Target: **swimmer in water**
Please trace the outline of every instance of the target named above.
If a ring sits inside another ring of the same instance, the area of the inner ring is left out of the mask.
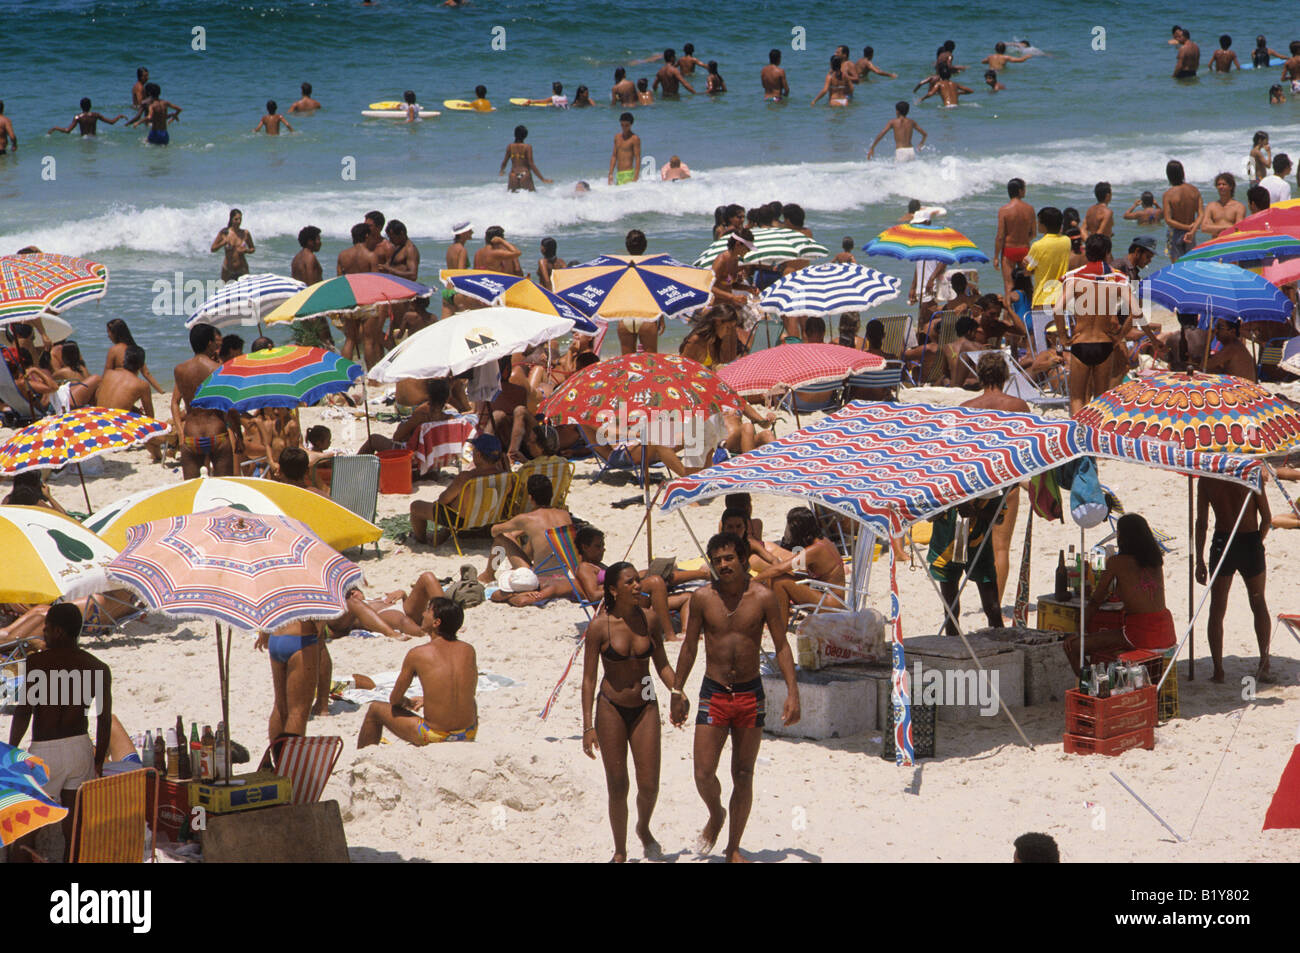
[[[285,118],[278,114],[278,104],[273,100],[268,100],[266,104],[267,113],[261,119],[259,123],[254,129],[254,133],[265,129],[266,134],[278,136],[280,132],[281,124],[290,132],[294,131]]]
[[[985,72],[984,77],[986,83],[990,88],[991,93],[1005,90],[1006,86],[998,80],[998,76],[996,71],[990,69]]]
[[[53,127],[49,129],[47,134],[57,132],[68,134],[72,132],[74,128],[79,128],[80,135],[94,137],[97,133],[97,122],[102,121],[111,125],[125,118],[124,114],[119,114],[111,120],[90,108],[92,104],[90,98],[81,98],[80,103],[81,112],[74,116],[68,127]]]
[[[289,109],[289,113],[304,113],[313,112],[321,108],[321,103],[312,97],[312,84],[308,82],[303,82],[300,88],[303,96],[297,101],[293,103]]]
[[[1010,62],[1018,63],[1027,61],[1030,57],[1028,55],[1016,56],[1007,53],[1007,43],[998,41],[995,45],[995,53],[982,59],[981,63],[987,66],[991,71],[1000,72],[1004,69],[1006,64]]]
[[[571,105],[574,108],[594,106],[594,104],[591,99],[588,87],[583,84],[576,89],[574,98]]]
[[[809,105],[815,105],[824,95],[828,97],[828,105],[835,107],[849,105],[852,95],[852,83],[843,72],[843,61],[839,55],[833,55],[830,61],[830,67],[822,89]]]
[[[1211,55],[1210,70],[1216,72],[1229,73],[1235,64],[1237,69],[1241,70],[1241,65],[1235,52],[1230,49],[1232,41],[1230,35],[1224,34],[1219,37],[1220,48]]]
[[[973,90],[952,80],[952,73],[948,65],[941,65],[937,71],[939,80],[921,99],[923,101],[938,93],[946,107],[956,106],[960,95],[973,93]]]
[[[411,123],[421,121],[420,113],[421,109],[420,105],[416,102],[416,96],[413,90],[406,90],[403,95],[405,106],[406,118],[405,123]]]
[[[1256,40],[1256,45],[1251,55],[1252,65],[1256,68],[1269,67],[1272,58],[1284,59],[1283,55],[1270,48],[1264,35],[1257,35]]]
[[[779,102],[789,97],[790,91],[785,71],[781,66],[781,50],[772,48],[769,53],[769,64],[762,69],[760,77],[764,93],[764,99],[768,101]]]
[[[892,130],[894,134],[896,146],[895,158],[896,162],[910,161],[924,144],[928,134],[915,121],[909,118],[910,104],[905,101],[898,101],[896,105],[896,117],[889,121],[877,136],[869,148],[867,155],[868,160],[872,159],[876,145]],[[912,132],[920,132],[921,141],[912,147]],[[917,208],[921,206],[918,201]]]
[[[1160,207],[1155,205],[1153,193],[1145,190],[1123,215],[1124,220],[1136,221],[1142,225],[1156,225],[1163,219],[1163,211]]]
[[[533,176],[534,172],[543,182],[550,184],[552,180],[545,178],[535,164],[532,147],[524,142],[529,132],[525,126],[519,125],[514,129],[515,141],[507,147],[498,175],[504,175],[507,163],[511,164],[507,190],[514,192],[522,190],[535,191]]]
[[[654,95],[649,89],[649,82],[647,78],[643,77],[636,81],[637,95],[637,101],[639,105],[654,104]]]

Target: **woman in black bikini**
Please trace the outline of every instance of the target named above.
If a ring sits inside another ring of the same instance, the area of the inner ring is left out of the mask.
[[[1088,402],[1108,389],[1111,382],[1112,359],[1116,346],[1122,347],[1134,318],[1139,312],[1127,278],[1105,263],[1112,249],[1110,239],[1100,233],[1089,236],[1085,246],[1086,264],[1065,274],[1054,312],[1062,318],[1066,310],[1073,312],[1073,332],[1070,338],[1068,382],[1071,416],[1076,415]]]
[[[535,191],[533,174],[546,183],[553,181],[545,178],[535,164],[532,147],[524,142],[529,132],[524,125],[520,125],[515,128],[515,141],[507,147],[498,175],[504,175],[507,163],[511,165],[508,182],[508,190],[512,192],[523,190]]]
[[[585,651],[582,697],[583,725],[582,745],[585,755],[595,759],[594,749],[599,748],[606,773],[609,815],[615,843],[614,862],[627,861],[628,790],[627,751],[631,748],[637,786],[637,831],[646,859],[659,859],[662,850],[650,831],[650,819],[657,799],[660,771],[660,717],[650,669],[651,659],[668,691],[674,687],[674,673],[665,653],[662,623],[654,611],[641,607],[639,574],[629,562],[618,562],[605,572],[603,609],[589,625]],[[604,660],[604,677],[597,690],[598,657]]]

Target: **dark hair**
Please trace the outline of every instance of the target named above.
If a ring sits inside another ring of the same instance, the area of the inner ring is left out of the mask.
[[[1219,42],[1222,49],[1226,50],[1230,48],[1232,41],[1230,35],[1224,34],[1219,37]]]
[[[882,321],[878,319],[872,319],[865,325],[864,335],[868,343],[874,347],[878,347],[883,343],[885,335],[885,327]]]
[[[374,223],[381,232],[384,227],[386,220],[385,214],[377,210],[373,210],[368,212],[363,216],[363,220]]]
[[[197,324],[189,330],[189,340],[192,351],[196,354],[204,353],[216,337],[218,333],[214,326],[207,324]]]
[[[88,111],[92,108],[92,103],[89,97],[83,97],[80,101],[80,107],[84,113]]]
[[[528,132],[527,127],[521,124],[515,127],[514,131],[515,141],[518,143],[522,142],[526,139]]]
[[[1001,352],[994,352],[990,351],[982,354],[977,363],[977,378],[982,387],[992,387],[1001,389],[1007,380],[1008,374],[1005,362]]]
[[[672,63],[676,58],[676,54],[673,48],[664,49],[663,58],[666,63]]]
[[[266,103],[266,107],[268,114],[274,114],[277,112],[278,106],[277,102],[273,100],[268,100]]]
[[[1066,207],[1062,212],[1063,225],[1067,228],[1078,226],[1081,222],[1081,216],[1077,209],[1073,207]]]
[[[434,378],[426,380],[425,385],[427,397],[430,403],[435,405],[443,404],[449,399],[450,393],[450,382],[445,378]]]
[[[625,246],[629,254],[638,255],[645,253],[648,244],[646,237],[642,231],[638,229],[630,229],[625,238]]]
[[[769,51],[769,64],[774,65],[779,65],[781,61],[781,50],[774,48]]]
[[[1007,186],[1008,194],[1010,198],[1015,198],[1024,194],[1026,189],[1026,184],[1024,180],[1018,177],[1014,177],[1008,181]]]
[[[268,337],[264,335],[255,338],[250,346],[250,351],[254,353],[258,351],[273,348],[276,344]]]
[[[124,353],[123,365],[126,370],[135,373],[142,369],[146,361],[146,354],[145,350],[137,345],[132,344],[127,346]]]
[[[746,530],[745,536],[748,534],[749,515],[743,509],[736,507],[728,507],[723,512],[720,519],[719,525],[721,533],[723,527],[729,519],[739,519],[745,522]]]
[[[551,507],[554,495],[554,490],[551,480],[543,474],[536,473],[529,476],[526,483],[527,495],[540,507]]]
[[[223,362],[243,351],[245,342],[241,336],[233,334],[223,336],[218,358]]]
[[[1059,233],[1061,229],[1063,216],[1061,210],[1052,206],[1045,206],[1040,208],[1037,214],[1038,221],[1048,233]]]
[[[314,241],[320,239],[321,235],[321,229],[315,226],[306,226],[299,231],[298,236],[298,242],[301,247],[306,248]]]
[[[806,318],[805,323],[805,336],[809,338],[820,336],[824,337],[826,331],[826,327],[824,319],[818,316],[811,316]]]
[[[557,243],[555,237],[546,237],[541,240],[540,246],[543,257],[548,261],[553,261],[557,256]]]
[[[851,347],[856,347],[856,336],[860,326],[860,318],[857,312],[844,312],[839,315],[838,328],[838,341],[842,346]]]
[[[106,328],[109,336],[113,343],[124,343],[130,345],[135,343],[127,324],[122,318],[115,318],[109,320],[106,324]]]
[[[997,78],[997,74],[995,70],[990,69],[985,71],[984,76],[985,79],[992,79],[996,82]]]
[[[742,492],[740,493],[732,493],[724,495],[724,504],[726,508],[731,509],[733,508],[742,510],[752,517],[752,496],[748,493]]]
[[[487,244],[494,238],[499,237],[504,238],[505,234],[504,228],[499,225],[493,225],[487,227],[484,233],[484,243]]]
[[[1006,46],[1005,42],[1000,41],[995,44],[995,52],[999,54],[1003,54],[1006,50]]]
[[[1267,189],[1258,185],[1249,188],[1246,193],[1248,202],[1256,206],[1261,210],[1269,208],[1271,204],[1271,196]]]
[[[684,53],[688,55],[693,55],[695,49],[693,43],[689,43],[684,44],[683,49]]]
[[[292,480],[300,480],[306,475],[309,465],[309,457],[305,450],[295,447],[287,447],[282,450],[279,459],[279,465],[282,475]]]
[[[1044,833],[1031,832],[1023,834],[1014,841],[1015,854],[1021,863],[1059,863],[1060,859],[1057,844],[1051,836]]]
[[[786,221],[790,222],[794,227],[798,228],[803,227],[805,220],[805,213],[800,205],[791,203],[783,206],[783,215]]]
[[[447,597],[434,597],[429,604],[429,608],[438,624],[438,632],[444,638],[450,641],[456,640],[457,634],[464,622],[464,609]]]
[[[937,75],[942,80],[947,80],[951,78],[952,74],[951,68],[946,64],[940,64],[937,69]]]
[[[619,122],[624,122],[633,123],[634,119],[633,115],[629,112],[623,112],[619,117]]]
[[[409,89],[403,92],[403,98],[404,102],[410,105],[415,104],[416,99],[416,95],[414,91]]]
[[[151,82],[146,84],[144,90],[146,95],[157,99],[161,94],[160,86],[157,83]]]
[[[1088,261],[1104,261],[1111,252],[1112,248],[1112,240],[1107,236],[1100,233],[1092,233],[1085,242],[1085,254]]]
[[[958,338],[965,338],[971,333],[978,328],[978,322],[969,316],[964,314],[955,322],[955,332]]]
[[[636,82],[637,89],[641,92],[647,92],[649,85],[649,80],[645,77],[641,77]]]
[[[1094,188],[1094,196],[1098,202],[1102,202],[1112,194],[1110,182],[1102,181],[1096,184]]]
[[[1278,153],[1273,156],[1272,163],[1273,173],[1281,176],[1290,171],[1292,164],[1289,156],[1285,153]]]
[[[956,44],[954,40],[950,39],[945,41],[943,45],[943,49],[949,52],[954,52]]]
[[[585,369],[599,362],[599,357],[594,351],[583,351],[575,360],[575,367],[579,370]]]
[[[137,80],[143,80],[148,73],[147,68],[143,67],[138,67],[136,72]]]
[[[75,603],[67,602],[52,605],[47,612],[46,623],[52,625],[68,638],[75,642],[81,631],[83,623],[82,611]]]
[[[312,84],[309,82],[302,82],[300,89],[304,96],[310,96],[312,92]]]
[[[36,506],[45,505],[45,499],[39,485],[19,485],[15,479],[15,484],[8,498],[9,504],[16,506]]]
[[[728,533],[718,533],[709,538],[706,548],[707,559],[711,562],[714,554],[730,547],[734,551],[742,563],[748,563],[749,549],[747,540]]]
[[[575,546],[580,554],[582,550],[589,546],[598,540],[604,538],[604,533],[599,529],[589,524],[582,527],[576,534],[574,538]]]
[[[1163,566],[1163,554],[1146,520],[1138,513],[1126,513],[1116,522],[1116,538],[1118,554],[1132,556],[1141,568],[1157,568]]]
[[[395,219],[391,219],[388,223],[386,230],[386,234],[390,236],[397,235],[402,236],[407,234],[407,229],[405,225],[401,220]]]
[[[365,240],[370,233],[370,224],[367,222],[358,223],[351,227],[350,236],[353,244],[363,244]]]
[[[1175,186],[1183,184],[1185,178],[1185,174],[1183,166],[1179,160],[1168,160],[1166,168],[1166,175],[1169,182]]]
[[[854,246],[854,239],[850,236],[845,236],[842,240],[842,249],[847,252],[851,250]]]
[[[901,116],[907,116],[910,109],[910,104],[906,101],[898,101],[895,106],[897,113]]]
[[[67,340],[63,342],[61,349],[62,360],[65,365],[78,370],[85,370],[85,364],[80,351],[79,346],[75,341]]]
[[[330,429],[324,425],[313,425],[306,430],[305,438],[309,446],[314,447],[330,440],[332,436]]]
[[[1231,194],[1235,195],[1236,179],[1231,173],[1224,171],[1216,175],[1213,180],[1216,186],[1221,179],[1228,185]]]
[[[487,90],[485,85],[480,84],[475,87],[475,95],[480,98],[485,98]]]
[[[785,538],[791,546],[802,546],[806,547],[812,544],[823,535],[813,512],[809,507],[796,507],[788,511],[786,518],[787,525]]]
[[[603,592],[602,607],[607,613],[613,608],[614,600],[613,591],[622,573],[630,569],[636,574],[636,570],[632,563],[625,561],[619,561],[606,569],[603,581]]]
[[[964,274],[960,272],[954,272],[951,276],[949,280],[950,285],[957,294],[963,294],[967,288],[968,280]]]

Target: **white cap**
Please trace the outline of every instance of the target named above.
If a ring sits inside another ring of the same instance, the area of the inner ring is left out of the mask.
[[[496,575],[496,582],[501,591],[509,593],[517,593],[538,590],[540,586],[540,582],[536,574],[526,566],[514,569],[499,571]]]

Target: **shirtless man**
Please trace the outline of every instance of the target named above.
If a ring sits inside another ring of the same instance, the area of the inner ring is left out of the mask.
[[[897,78],[897,74],[881,70],[874,65],[874,49],[867,45],[863,51],[863,56],[854,65],[860,81],[868,79],[870,74],[874,74],[891,78]]]
[[[89,136],[94,137],[97,133],[97,123],[102,121],[111,125],[125,118],[124,114],[119,114],[111,120],[97,111],[92,111],[90,98],[81,98],[80,103],[81,112],[74,117],[67,127],[51,127],[47,134],[57,132],[68,134],[75,128],[79,128],[79,133],[82,137]]]
[[[655,102],[654,94],[650,89],[648,80],[643,76],[636,81],[637,95],[637,101],[638,105],[649,105]]]
[[[856,63],[852,60],[848,45],[841,45],[836,48],[834,55],[839,57],[841,61],[841,71],[844,77],[849,80],[851,84],[856,85],[861,81],[861,77],[858,71]]]
[[[1215,528],[1210,549],[1210,564],[1217,565],[1227,546],[1223,565],[1211,589],[1207,635],[1214,666],[1212,681],[1222,684],[1225,680],[1223,661],[1224,618],[1234,574],[1240,573],[1248,595],[1260,657],[1255,677],[1264,682],[1274,681],[1270,671],[1269,648],[1273,621],[1266,602],[1266,565],[1264,541],[1270,528],[1271,513],[1266,493],[1252,494],[1248,488],[1229,482],[1203,477],[1197,481],[1197,509],[1195,521],[1195,574],[1198,584],[1205,585],[1208,579],[1207,565],[1203,557],[1209,510],[1214,510]],[[1244,503],[1245,511],[1230,547],[1228,541]]]
[[[221,281],[232,281],[249,273],[249,267],[245,256],[256,252],[251,233],[242,227],[242,210],[232,209],[229,214],[228,225],[220,230],[212,243],[210,252],[225,252],[221,273]]]
[[[945,377],[948,386],[973,390],[978,383],[978,378],[967,362],[962,359],[962,354],[971,351],[980,350],[982,346],[975,337],[980,325],[975,318],[968,315],[963,315],[957,319],[955,327],[955,340],[944,348],[943,357],[945,368]]]
[[[286,119],[278,114],[278,104],[273,100],[269,100],[265,103],[267,111],[253,131],[255,133],[264,129],[266,134],[276,136],[280,135],[280,127],[282,126],[292,133],[293,129]]]
[[[139,375],[145,364],[145,350],[136,345],[130,345],[126,348],[122,368],[105,369],[98,386],[95,399],[98,406],[120,409],[154,417],[151,386]],[[160,448],[161,439],[154,437],[145,444],[155,463],[162,460]]]
[[[150,144],[167,145],[170,140],[167,124],[171,121],[178,121],[182,108],[161,98],[160,86],[150,82],[145,89],[146,96],[142,102],[140,112],[127,125],[134,126],[147,119],[151,128],[145,140]]]
[[[1235,178],[1231,173],[1222,172],[1215,177],[1214,183],[1219,197],[1205,206],[1202,214],[1195,225],[1197,229],[1207,232],[1211,238],[1216,237],[1246,217],[1247,213],[1245,206],[1234,198],[1235,192]]]
[[[520,262],[521,251],[504,237],[504,229],[500,226],[492,225],[485,232],[484,245],[476,251],[473,263],[474,268],[506,274],[523,276]]]
[[[491,582],[499,574],[514,568],[530,568],[540,574],[546,571],[548,564],[551,571],[558,572],[564,568],[556,563],[545,533],[550,530],[572,525],[572,518],[568,510],[552,506],[554,490],[550,479],[543,474],[535,473],[528,477],[526,488],[531,508],[510,519],[491,526],[492,544],[486,567],[478,576],[480,582]]]
[[[436,502],[454,510],[466,482],[476,477],[501,473],[506,471],[502,444],[497,437],[489,433],[481,433],[470,441],[472,449],[472,467],[457,474],[439,496]],[[434,502],[416,500],[410,504],[409,512],[412,528],[410,539],[421,544],[439,544],[447,537],[442,530],[433,541],[427,535],[428,524],[433,520],[436,507]]]
[[[339,253],[336,263],[336,275],[372,272],[376,270],[378,265],[375,255],[366,244],[371,232],[371,225],[367,222],[361,222],[351,227],[351,237],[353,244]],[[358,350],[362,349],[361,336],[362,317],[354,312],[343,316],[342,320],[345,339],[341,353],[348,360],[354,359]]]
[[[641,139],[631,131],[634,119],[631,113],[625,112],[619,116],[621,131],[614,138],[607,183],[620,185],[639,180],[641,157]]]
[[[1086,210],[1081,231],[1085,239],[1092,234],[1101,234],[1109,238],[1113,238],[1114,212],[1109,206],[1112,196],[1112,191],[1109,182],[1097,182],[1094,188],[1095,203]]]
[[[145,96],[145,87],[148,82],[149,74],[147,68],[139,67],[137,70],[137,80],[132,89],[132,105],[138,109],[141,105]]]
[[[406,227],[402,221],[394,219],[388,221],[386,232],[388,240],[393,250],[386,263],[377,265],[376,270],[381,273],[389,274],[414,282],[418,281],[420,254],[418,248],[409,240]],[[376,308],[377,316],[373,323],[364,323],[362,332],[367,366],[373,366],[384,355],[383,312]],[[405,316],[410,307],[410,300],[389,302],[388,307],[390,314],[390,334],[403,324]]]
[[[108,753],[112,721],[111,672],[106,664],[76,645],[83,625],[82,611],[72,603],[52,605],[44,618],[43,635],[46,648],[26,657],[26,683],[30,694],[14,708],[8,742],[43,760],[49,777],[44,786],[45,793],[69,809],[62,825],[66,848],[65,860],[72,861],[73,810],[78,787],[101,776]],[[93,747],[88,733],[88,708],[96,714],[96,738]],[[39,681],[48,688],[38,701],[32,687]],[[30,724],[33,740],[24,747],[22,743]],[[83,697],[82,686],[90,687],[94,699]],[[20,853],[11,849],[9,860],[20,860]]]
[[[792,654],[776,595],[765,586],[751,579],[746,570],[747,547],[741,539],[720,533],[709,540],[706,553],[717,578],[709,585],[696,590],[691,597],[687,629],[675,670],[670,708],[671,723],[681,728],[686,722],[689,705],[682,689],[696,659],[700,635],[704,633],[706,666],[696,723],[693,754],[696,785],[710,815],[696,845],[699,854],[712,850],[728,814],[723,808],[717,770],[723,748],[729,735],[733,743],[729,835],[724,855],[728,862],[747,862],[739,847],[752,804],[754,768],[761,742],[765,713],[763,684],[759,668],[759,654],[764,624],[769,628],[787,692],[781,720],[786,727],[799,722],[800,702]]]
[[[1231,50],[1231,37],[1225,34],[1220,36],[1219,40],[1220,48],[1211,55],[1210,70],[1214,72],[1229,73],[1235,64],[1237,69],[1241,69],[1241,65],[1235,52]]]
[[[292,104],[289,110],[292,113],[302,113],[313,112],[321,108],[320,102],[312,98],[312,84],[304,81],[301,85],[301,91],[302,95],[300,99]]]
[[[634,83],[626,77],[626,70],[622,66],[615,69],[614,84],[611,88],[611,105],[636,106],[638,101],[637,91]]]
[[[1186,29],[1180,28],[1175,38],[1179,44],[1173,77],[1180,79],[1194,78],[1197,74],[1199,67],[1199,47],[1190,38],[1190,34]]]
[[[1018,63],[1027,61],[1030,56],[1014,56],[1007,53],[1006,43],[998,41],[995,45],[995,53],[982,59],[981,63],[987,65],[990,70],[1001,73],[1007,63]]]
[[[1290,42],[1288,49],[1291,55],[1283,65],[1281,76],[1281,81],[1286,82],[1300,79],[1300,40]]]
[[[1175,262],[1196,244],[1197,223],[1203,211],[1203,198],[1197,188],[1185,182],[1185,173],[1181,161],[1171,160],[1167,163],[1166,174],[1171,187],[1164,192],[1161,199],[1163,216],[1167,226],[1168,253],[1171,263]]]
[[[781,50],[772,48],[769,52],[769,64],[761,70],[760,77],[765,100],[778,102],[789,97],[790,92],[785,71],[780,65],[781,61]]]
[[[867,154],[869,160],[873,158],[875,146],[892,130],[895,140],[895,162],[909,161],[914,158],[917,151],[923,147],[928,134],[913,120],[909,118],[910,104],[905,101],[898,101],[895,106],[896,116],[888,122],[872,142]],[[913,132],[920,132],[921,139],[913,148],[912,143]]]
[[[658,70],[652,87],[653,91],[659,91],[664,98],[677,98],[679,85],[684,87],[694,95],[695,90],[685,79],[676,64],[676,52],[670,48],[665,50],[663,55],[664,65]]]
[[[184,480],[199,477],[201,467],[207,464],[210,476],[235,476],[234,453],[243,453],[243,430],[236,410],[225,413],[217,410],[192,408],[190,404],[200,386],[219,366],[216,359],[220,346],[220,333],[211,325],[199,324],[190,329],[189,338],[194,357],[174,367],[174,384],[171,402],[172,428],[180,434],[180,459]],[[231,444],[231,433],[235,435],[233,451]]]
[[[1249,351],[1240,339],[1240,320],[1220,319],[1215,326],[1215,336],[1221,346],[1218,351],[1210,355],[1205,366],[1207,372],[1233,375],[1252,382],[1257,382],[1257,366]]]
[[[831,57],[829,69],[822,88],[809,105],[815,105],[823,96],[827,96],[829,106],[846,106],[850,104],[852,97],[852,83],[843,71],[844,61],[837,55]]]
[[[4,102],[0,99],[0,155],[4,155],[9,150],[16,152],[18,147],[18,140],[10,119],[4,115]]]
[[[423,632],[430,637],[428,644],[418,646],[407,653],[388,703],[374,702],[369,705],[357,738],[357,749],[379,744],[384,728],[416,747],[442,742],[476,740],[478,715],[475,697],[478,675],[476,654],[473,647],[456,638],[464,619],[464,610],[447,598],[436,598],[430,601],[422,617]],[[424,696],[416,699],[406,698],[406,691],[417,677]],[[415,713],[414,708],[423,708],[423,717]]]
[[[321,229],[312,225],[299,230],[298,237],[300,250],[291,261],[291,277],[309,286],[323,281],[323,270],[316,254],[322,248]]]
[[[450,269],[466,269],[470,267],[470,261],[466,244],[473,236],[473,230],[467,220],[453,224],[453,240],[447,249],[445,257],[445,268]],[[442,311],[441,317],[446,318],[470,306],[471,299],[457,295],[454,289],[444,286],[441,292]]]
[[[936,94],[940,95],[945,106],[956,106],[960,95],[973,93],[973,90],[952,80],[952,69],[945,65],[936,70],[940,81],[934,85],[921,97],[923,101]]]
[[[1024,200],[1026,185],[1023,179],[1016,177],[1007,182],[1009,201],[999,209],[995,239],[994,266],[1001,269],[1004,279],[1004,298],[1008,298],[1012,290],[1012,268],[1025,259],[1037,229],[1034,209]]]
[[[783,627],[788,624],[791,604],[813,604],[821,602],[827,610],[844,608],[842,597],[845,584],[844,562],[835,546],[823,534],[812,511],[805,507],[795,507],[787,513],[786,539],[794,548],[788,552],[776,547],[778,559],[756,576],[755,581],[770,585],[777,598]],[[825,583],[832,587],[826,595],[797,578],[795,573],[807,579]]]
[[[386,263],[393,251],[393,246],[384,236],[386,218],[384,214],[376,209],[365,213],[363,220],[369,225],[369,232],[366,242],[367,248],[374,254],[377,265]]]

